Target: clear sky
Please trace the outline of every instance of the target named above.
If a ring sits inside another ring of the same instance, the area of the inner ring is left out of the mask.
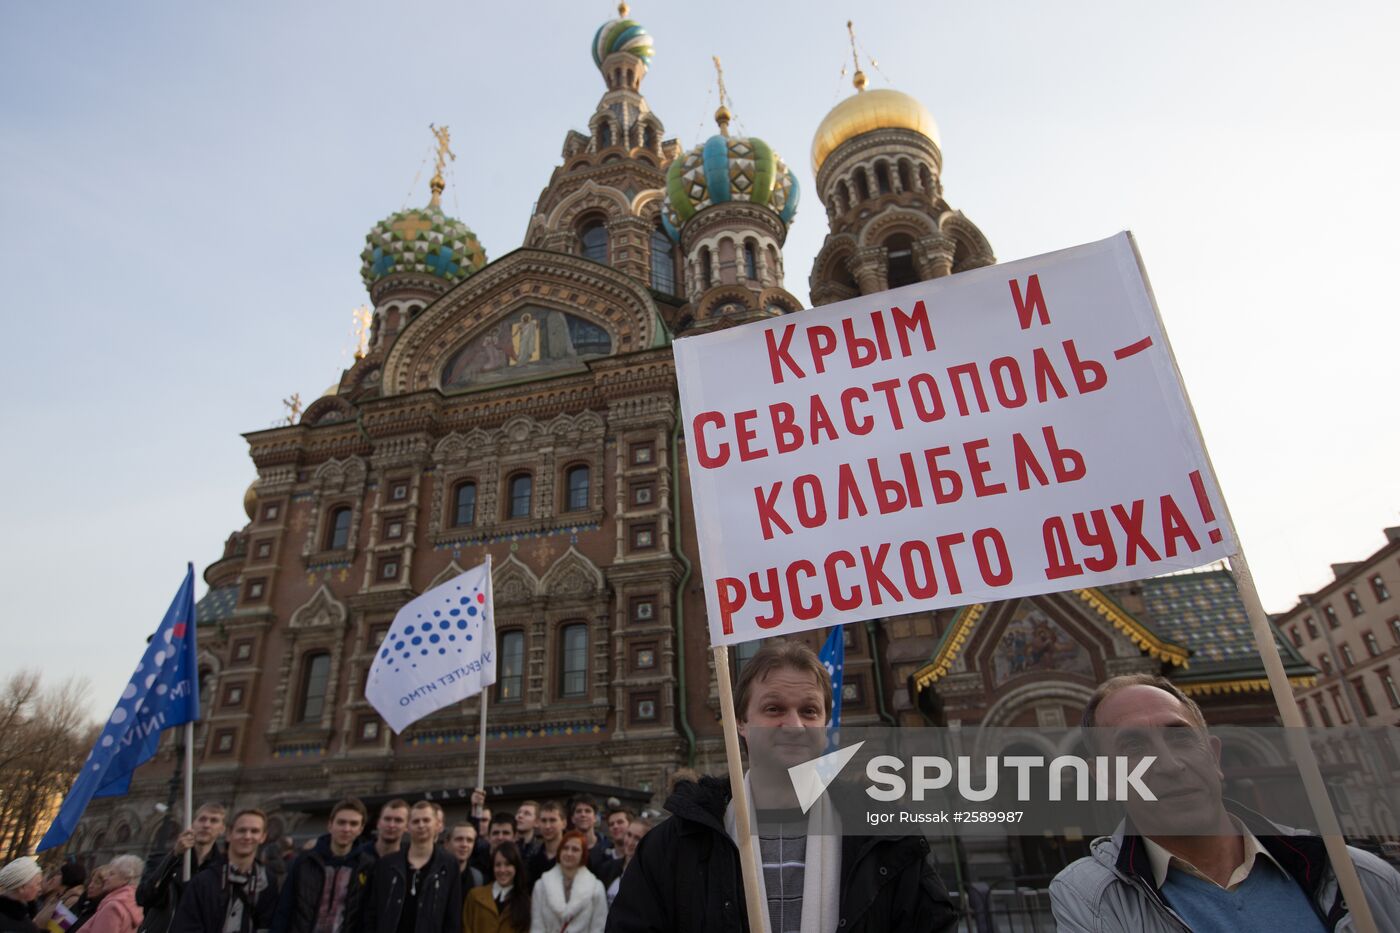
[[[192,559],[201,572],[244,520],[242,493],[255,474],[241,433],[271,426],[292,391],[312,400],[349,364],[351,310],[368,299],[357,275],[364,234],[379,217],[427,199],[429,121],[451,126],[457,156],[443,205],[475,229],[491,258],[516,248],[569,129],[584,129],[604,86],[589,57],[590,39],[613,5],[559,0],[546,3],[10,3],[0,5],[0,276],[5,288],[0,530],[0,675],[23,665],[92,678],[95,709],[105,716]],[[815,126],[849,88],[847,16],[879,69],[868,68],[872,87],[894,86],[921,99],[941,127],[946,199],[980,226],[1005,261],[1134,230],[1218,472],[1269,610],[1329,581],[1329,563],[1360,558],[1382,545],[1381,528],[1400,523],[1400,436],[1395,429],[1400,183],[1397,179],[1400,7],[1393,0],[1329,6],[1288,2],[847,3],[812,2],[637,3],[631,12],[654,36],[658,53],[642,90],[671,135],[689,147],[711,134],[716,103],[710,55],[721,55],[740,131],[763,137],[795,168],[806,194],[785,248],[788,289],[806,301],[809,265],[826,230],[807,155]]]

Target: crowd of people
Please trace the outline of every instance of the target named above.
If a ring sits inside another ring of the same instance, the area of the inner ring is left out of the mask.
[[[268,843],[265,813],[206,804],[169,851],[147,860],[124,854],[86,874],[73,863],[45,875],[34,857],[21,857],[0,869],[0,933],[265,933],[713,933],[749,930],[733,792],[726,777],[677,781],[664,806],[669,816],[655,823],[612,800],[604,810],[589,795],[561,801],[525,801],[511,814],[489,812],[480,789],[471,797],[474,817],[446,827],[443,808],[434,801],[389,800],[380,807],[371,829],[366,805],[350,796],[333,805],[324,834],[300,850],[288,839]],[[1049,888],[1057,929],[1086,931],[1195,930],[1324,930],[1349,928],[1351,914],[1320,838],[1280,827],[1222,798],[1219,744],[1194,701],[1160,676],[1111,677],[1092,696],[1081,723],[1130,759],[1148,747],[1159,756],[1158,781],[1171,806],[1132,805],[1115,835],[1094,841],[1092,855],[1064,868]],[[774,639],[746,662],[735,688],[739,725],[749,757],[744,791],[760,819],[749,842],[757,859],[755,903],[767,908],[763,933],[936,933],[953,928],[960,916],[932,864],[925,836],[867,836],[821,833],[815,821],[825,804],[800,808],[787,769],[822,753],[832,701],[831,678],[810,648]],[[1376,857],[1353,848],[1350,853],[1379,929],[1400,931],[1400,873]]]
[[[490,813],[480,790],[473,795],[473,811],[482,814],[447,827],[440,803],[392,799],[381,806],[371,829],[368,809],[350,796],[334,804],[324,834],[300,849],[288,838],[268,846],[266,814],[250,807],[229,815],[221,804],[204,804],[170,850],[145,861],[135,855],[122,855],[88,873],[75,861],[45,875],[33,857],[19,858],[0,871],[0,931],[75,933],[459,933],[602,932],[622,874],[653,821],[616,801],[605,812],[607,833],[600,833],[599,802],[586,794],[567,801],[524,801],[514,813]]]

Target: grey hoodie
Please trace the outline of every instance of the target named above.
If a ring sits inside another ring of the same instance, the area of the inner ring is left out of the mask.
[[[1049,885],[1053,914],[1059,931],[1083,931],[1087,933],[1180,933],[1192,928],[1168,906],[1155,884],[1142,841],[1125,821],[1111,837],[1100,837],[1091,844],[1091,856],[1081,858],[1060,872]],[[1349,931],[1355,926],[1341,898],[1321,837],[1273,824],[1249,810],[1231,809],[1309,896],[1326,930]],[[1400,872],[1375,855],[1348,846],[1374,919],[1381,933],[1400,933]]]

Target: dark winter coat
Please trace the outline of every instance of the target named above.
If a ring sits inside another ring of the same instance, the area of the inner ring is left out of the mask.
[[[699,782],[681,782],[664,806],[673,815],[642,838],[634,858],[624,872],[608,918],[607,933],[710,933],[748,931],[738,849],[724,829],[724,814],[730,798],[729,781],[707,776]],[[928,862],[928,842],[922,837],[846,837],[841,842],[840,933],[932,933],[953,927],[957,916],[945,887]]]
[[[28,905],[8,897],[0,896],[0,933],[39,933],[38,929],[31,920]]]
[[[371,846],[367,854],[362,847],[342,856],[335,856],[331,849],[329,833],[318,838],[314,849],[302,853],[295,859],[287,873],[272,926],[273,933],[309,933],[313,930],[324,891],[327,870],[335,871],[342,867],[350,867],[351,873],[344,904],[342,928],[351,929],[359,916],[362,899],[376,860]]]
[[[185,888],[170,928],[171,933],[221,933],[229,903],[230,891],[225,887],[226,862],[208,867],[193,877]],[[253,905],[251,928],[258,931],[270,929],[278,902],[278,887],[273,873],[263,868],[268,886],[259,891]]]
[[[169,933],[185,884],[183,877],[183,855],[177,856],[173,850],[153,856],[148,860],[146,869],[136,889],[136,903],[143,908],[144,918],[139,933]],[[191,879],[206,868],[222,864],[225,856],[218,844],[211,846],[203,862],[192,864]]]
[[[462,921],[461,875],[455,857],[438,846],[423,871],[418,892],[416,933],[459,933]],[[371,886],[363,900],[363,916],[360,933],[396,933],[408,889],[410,872],[407,851],[381,858],[376,865]]]

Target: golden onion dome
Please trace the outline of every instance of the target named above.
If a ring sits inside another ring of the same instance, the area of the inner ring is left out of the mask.
[[[893,128],[907,129],[921,134],[933,141],[935,145],[940,145],[937,126],[928,110],[913,97],[893,89],[862,90],[837,104],[820,123],[813,140],[811,154],[814,173],[818,171],[828,156],[843,143],[862,134],[878,129]],[[863,87],[863,74],[857,74],[857,88]]]
[[[256,513],[256,505],[257,495],[255,489],[257,481],[255,479],[249,486],[245,492],[244,500],[243,504],[248,518],[252,520]]]

